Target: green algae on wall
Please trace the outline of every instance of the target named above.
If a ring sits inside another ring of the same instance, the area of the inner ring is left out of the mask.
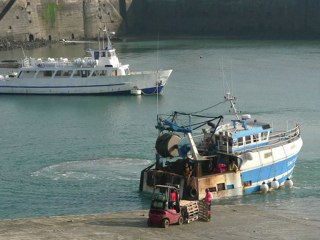
[[[48,3],[44,8],[43,17],[45,21],[50,27],[54,27],[56,19],[56,18],[58,7],[56,3]]]

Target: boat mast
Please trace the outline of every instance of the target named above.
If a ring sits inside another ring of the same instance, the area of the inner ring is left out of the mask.
[[[237,120],[240,120],[240,118],[238,114],[239,112],[236,108],[235,104],[236,98],[237,97],[232,96],[230,92],[227,92],[224,98],[225,98],[225,101],[229,101],[231,105],[231,107],[235,116],[236,116]]]
[[[107,48],[108,50],[112,49],[112,45],[110,39],[109,34],[106,28],[106,25],[103,31],[106,33],[107,39]],[[104,46],[103,47],[104,49]]]

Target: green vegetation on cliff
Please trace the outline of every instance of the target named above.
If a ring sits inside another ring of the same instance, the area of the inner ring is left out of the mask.
[[[56,19],[56,18],[58,7],[56,3],[49,3],[45,6],[44,10],[45,8],[44,14],[43,12],[43,17],[46,23],[49,24],[50,27],[54,27]]]

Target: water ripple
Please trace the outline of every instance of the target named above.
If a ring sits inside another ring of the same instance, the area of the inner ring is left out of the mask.
[[[130,181],[134,180],[138,181],[139,173],[144,166],[151,164],[151,160],[133,159],[109,158],[107,159],[88,160],[78,161],[70,161],[48,166],[32,173],[31,176],[34,177],[43,177],[48,178],[52,180],[78,180],[82,181],[87,180],[99,180],[104,179],[114,181],[119,180],[123,180]],[[133,171],[127,171],[129,167]]]

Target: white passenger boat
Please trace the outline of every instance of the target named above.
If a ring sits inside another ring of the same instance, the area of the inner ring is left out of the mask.
[[[172,71],[172,70],[141,71],[135,72],[129,70],[129,65],[120,63],[115,51],[111,44],[109,37],[108,38],[107,48],[95,50],[88,49],[89,57],[72,59],[62,58],[58,59],[50,58],[45,59],[27,58],[23,59],[22,66],[17,71],[4,75],[0,75],[0,94],[47,94],[52,95],[56,94],[69,95],[80,95],[117,94],[153,94],[162,93],[164,87]]]
[[[291,188],[293,183],[291,178],[298,156],[303,144],[300,134],[300,129],[298,125],[289,130],[276,132],[270,124],[251,119],[249,114],[240,116],[235,106],[235,98],[228,92],[225,98],[225,102],[230,102],[235,118],[229,123],[221,124],[224,116],[212,117],[194,114],[174,112],[170,115],[158,115],[156,128],[160,131],[156,143],[156,162],[141,172],[140,185],[140,191],[151,192],[154,185],[164,184],[179,185],[181,199],[198,200],[204,198],[206,189],[210,190],[216,198],[248,194],[258,192],[266,192],[272,189],[276,189],[283,185]],[[206,125],[201,131],[196,131]],[[184,121],[180,117],[185,117]]]

